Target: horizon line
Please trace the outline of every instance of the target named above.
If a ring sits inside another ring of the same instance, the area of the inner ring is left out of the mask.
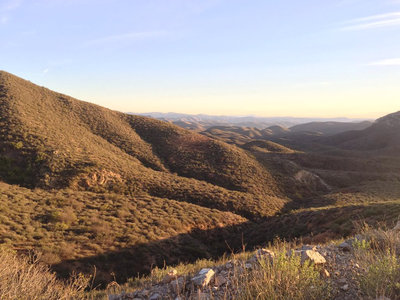
[[[341,116],[331,117],[309,116],[292,116],[288,115],[278,116],[264,116],[251,114],[247,115],[223,114],[218,114],[196,113],[185,113],[169,111],[169,112],[154,111],[148,112],[137,112],[127,111],[123,113],[132,114],[137,114],[141,115],[152,114],[174,114],[192,116],[199,116],[222,117],[229,117],[244,118],[248,117],[257,118],[281,118],[304,119],[332,119],[367,120],[375,120],[381,117],[351,117]]]

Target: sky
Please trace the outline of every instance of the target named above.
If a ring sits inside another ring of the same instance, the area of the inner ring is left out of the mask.
[[[169,0],[0,0],[0,69],[9,72],[56,91],[113,109],[125,112],[160,112],[201,113],[217,115],[233,115],[374,118],[400,110],[400,0]]]

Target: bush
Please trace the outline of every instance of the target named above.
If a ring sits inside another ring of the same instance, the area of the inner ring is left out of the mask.
[[[261,261],[261,266],[252,270],[244,272],[241,276],[235,276],[237,288],[239,292],[239,299],[322,299],[330,299],[330,289],[328,285],[321,276],[317,268],[312,264],[306,263],[302,265],[300,261],[300,257],[293,255],[289,257],[282,251],[277,257],[273,264]]]
[[[20,140],[19,142],[17,142],[13,144],[15,149],[22,149],[23,148],[23,144]]]
[[[397,299],[400,294],[400,260],[399,256],[400,244],[400,237],[397,231],[377,229],[372,230],[367,227],[364,230],[364,240],[356,240],[355,247],[356,262],[360,265],[362,272],[355,274],[356,279],[364,296],[373,299],[383,297],[387,297],[391,299]]]
[[[70,280],[66,282],[59,281],[54,273],[50,272],[48,267],[38,262],[38,259],[33,257],[20,257],[12,253],[2,251],[0,254],[0,299],[4,300],[19,299],[45,299],[49,300],[70,299],[84,299],[84,290],[88,285],[90,279],[81,275],[72,276]]]
[[[380,256],[374,255],[368,259],[369,264],[364,275],[359,277],[359,281],[361,289],[366,296],[373,298],[378,298],[382,296],[387,297],[391,299],[400,295],[400,261],[397,256],[389,252]]]

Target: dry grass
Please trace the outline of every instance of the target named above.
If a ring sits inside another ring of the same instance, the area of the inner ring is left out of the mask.
[[[318,267],[307,263],[301,265],[299,257],[286,255],[289,249],[293,249],[295,245],[278,241],[269,247],[276,255],[273,264],[268,261],[261,260],[259,265],[254,265],[251,269],[245,268],[245,261],[255,253],[245,252],[222,258],[218,261],[200,260],[194,264],[178,265],[176,269],[180,275],[191,277],[204,267],[222,266],[229,262],[235,266],[230,272],[228,278],[231,282],[230,286],[223,289],[223,294],[217,299],[305,299],[332,299],[330,279],[324,278]],[[400,240],[399,231],[383,229],[373,229],[365,225],[363,230],[354,243],[355,249],[352,253],[355,265],[360,267],[354,268],[349,265],[348,273],[359,287],[359,299],[382,299],[386,297],[390,299],[400,299]],[[116,294],[122,290],[129,292],[139,289],[148,288],[160,282],[170,269],[170,266],[163,269],[154,269],[150,276],[132,279],[126,284],[113,291]],[[182,297],[196,296],[197,290],[188,286]],[[100,300],[105,294],[97,294]]]
[[[391,299],[400,299],[400,239],[399,232],[394,230],[372,229],[367,226],[364,231],[365,240],[356,241],[356,249],[355,254],[356,260],[361,268],[361,272],[356,275],[357,280],[363,294],[363,298],[368,299],[380,299],[384,297]]]
[[[64,282],[58,280],[55,274],[50,271],[48,267],[38,262],[37,258],[33,256],[29,257],[23,257],[4,251],[0,251],[0,299],[5,300],[28,299],[33,300],[40,299],[53,300],[82,299],[86,296],[84,291],[88,286],[89,282],[89,278],[79,275],[71,277],[68,281]]]
[[[201,242],[197,235],[224,228],[229,238],[237,238],[241,233],[243,223],[252,219],[246,233],[253,245],[264,243],[277,235],[287,238],[306,236],[324,241],[333,237],[348,235],[353,232],[352,218],[365,218],[373,221],[390,220],[400,213],[397,173],[400,160],[392,157],[364,157],[300,153],[269,153],[245,151],[239,148],[153,119],[123,114],[53,92],[6,73],[0,72],[0,230],[0,242],[4,248],[37,249],[43,252],[43,260],[50,264],[65,263],[72,268],[80,264],[89,268],[93,261],[83,261],[93,256],[95,261],[106,261],[107,269],[102,279],[109,281],[113,270],[122,268],[114,262],[122,257],[121,251],[128,249],[124,263],[132,262],[132,252],[139,257],[130,272],[145,272],[154,265],[161,265],[167,259],[174,264],[187,258],[213,257],[227,249],[224,241],[217,242],[215,231],[212,244],[208,237]],[[293,162],[301,169],[313,170],[333,186],[346,188],[359,181],[374,190],[337,190],[326,197],[314,193],[315,199],[308,198],[311,192],[305,184],[295,184]],[[257,282],[269,277],[261,271],[248,276],[246,281],[255,282],[250,290],[258,292]],[[290,152],[278,145],[267,142],[255,146],[275,152]],[[291,206],[284,193],[295,199],[305,198]],[[257,136],[256,132],[245,130],[250,139]],[[145,264],[146,270],[136,268],[140,264]],[[309,208],[316,203],[323,208]],[[389,185],[383,186],[377,177]]]
[[[73,259],[77,260],[98,255],[98,261],[66,264],[67,269],[87,264],[89,268],[88,273],[92,272],[91,264],[98,265],[98,275],[105,272],[103,280],[111,276],[112,262],[106,267],[101,264],[103,254],[135,248],[134,254],[142,257],[130,270],[114,270],[117,276],[124,272],[132,274],[149,271],[152,266],[157,265],[170,258],[171,247],[181,250],[181,257],[175,258],[184,260],[195,257],[207,257],[208,251],[218,247],[214,245],[207,245],[193,237],[175,238],[180,235],[190,234],[194,229],[209,230],[244,223],[246,219],[234,214],[206,208],[187,203],[147,196],[128,197],[116,194],[99,194],[88,192],[68,190],[48,191],[38,189],[32,190],[0,182],[0,243],[4,248],[35,249],[43,253],[41,260],[51,265]],[[158,260],[154,259],[156,248],[159,254]],[[189,248],[191,243],[195,243],[198,247]],[[169,239],[172,241],[163,243],[158,241]],[[120,259],[117,254],[114,264]]]
[[[243,299],[247,300],[258,299],[275,299],[279,300],[292,299],[329,299],[330,295],[330,291],[329,284],[321,277],[320,272],[314,265],[306,263],[302,265],[299,257],[294,256],[288,257],[285,252],[279,252],[273,264],[265,261],[261,261],[261,265],[251,270],[247,271],[242,274],[237,274],[233,277],[234,287],[234,291],[227,291],[228,294],[233,292],[237,294],[236,299]]]
[[[329,299],[331,292],[330,284],[321,275],[319,267],[309,263],[301,264],[299,256],[287,256],[287,251],[295,245],[277,241],[270,248],[276,255],[273,265],[268,261],[261,260],[258,264],[254,264],[251,269],[245,267],[246,260],[255,254],[252,252],[244,252],[225,257],[215,261],[211,260],[200,260],[193,264],[181,264],[174,267],[179,275],[190,278],[201,269],[225,265],[228,262],[234,266],[229,272],[227,279],[232,283],[229,286],[223,287],[219,295],[218,299],[241,299],[245,300],[262,299],[274,299],[278,300],[295,299]],[[171,269],[170,267],[160,269],[156,267],[149,276],[137,278],[133,278],[123,285],[107,292],[114,294],[122,293],[121,291],[129,292],[146,288],[148,289],[160,282],[162,279]],[[197,289],[190,286],[186,286],[180,296],[184,299],[196,299]],[[104,299],[106,293],[97,293],[96,299]],[[170,299],[173,299],[172,294]],[[91,295],[96,294],[92,292]]]
[[[1,71],[0,76],[0,158],[0,179],[9,183],[31,187],[84,189],[99,192],[114,192],[122,194],[142,194],[198,204],[203,206],[236,212],[247,217],[269,216],[280,210],[285,203],[279,187],[267,170],[243,150],[161,121],[143,117],[127,115],[56,93]]]

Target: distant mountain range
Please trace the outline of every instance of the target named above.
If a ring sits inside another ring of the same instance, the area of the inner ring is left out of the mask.
[[[264,129],[268,127],[276,125],[288,128],[296,125],[314,122],[357,122],[366,121],[366,119],[348,118],[308,118],[286,117],[267,117],[245,116],[217,116],[202,114],[194,115],[169,112],[171,113],[149,112],[151,113],[141,113],[137,114],[154,118],[165,121],[167,121],[184,128],[198,131],[202,131],[214,126],[229,126],[252,127],[259,129]],[[135,114],[137,113],[130,113]]]
[[[313,133],[323,135],[334,135],[342,132],[356,130],[362,130],[367,128],[374,123],[370,121],[352,122],[325,121],[327,122],[312,122],[293,126],[288,129],[292,133]]]
[[[75,271],[91,274],[96,265],[96,282],[107,284],[115,280],[121,282],[133,276],[150,272],[152,267],[192,262],[200,258],[216,258],[226,253],[269,243],[278,237],[287,240],[298,238],[323,241],[340,238],[353,232],[355,219],[384,222],[397,219],[400,212],[400,111],[371,122],[343,118],[331,120],[322,119],[194,116],[177,114],[152,114],[162,120],[114,111],[55,92],[0,70],[0,247],[19,252],[29,252],[33,249],[43,253],[42,259],[63,277]]]
[[[361,131],[348,131],[334,136],[326,140],[330,144],[344,149],[357,150],[381,150],[392,151],[397,154],[400,149],[400,110],[399,112],[393,113],[378,119],[372,125]]]
[[[276,125],[268,127],[264,129],[259,129],[255,127],[225,126],[213,126],[201,132],[203,134],[210,137],[216,137],[228,143],[239,145],[246,143],[254,139],[265,140],[290,139],[308,139],[326,136],[332,136],[344,132],[362,130],[370,127],[373,123],[369,121],[363,121],[361,122],[314,122],[297,125],[289,128]]]

